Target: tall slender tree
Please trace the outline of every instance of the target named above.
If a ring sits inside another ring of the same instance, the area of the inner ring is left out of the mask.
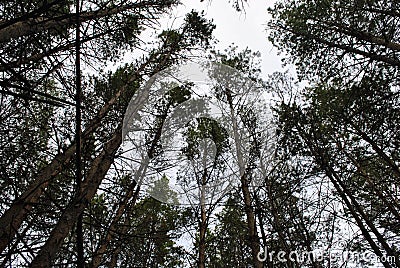
[[[66,119],[66,128],[61,128],[66,138],[62,141],[57,140],[58,153],[54,158],[49,156],[46,163],[34,167],[35,179],[27,178],[25,189],[18,189],[20,193],[1,216],[1,249],[5,250],[6,262],[22,264],[28,263],[33,259],[31,266],[49,266],[57,260],[64,262],[58,253],[64,241],[69,236],[76,221],[77,216],[85,210],[109,171],[114,162],[122,140],[120,127],[114,127],[122,124],[123,113],[130,99],[136,91],[143,75],[151,75],[185,57],[185,53],[200,45],[208,46],[211,33],[214,27],[197,13],[193,12],[186,17],[184,25],[180,29],[164,31],[160,35],[160,41],[150,53],[133,63],[118,70],[114,76],[110,75],[106,82],[93,78],[93,88],[85,84],[84,104],[95,104],[97,112],[93,112],[88,109],[83,109],[84,120],[83,125],[82,142],[83,148],[89,148],[93,155],[84,155],[85,161],[84,179],[81,190],[75,197],[71,196],[71,175],[70,171],[74,169],[73,156],[76,150],[76,145],[68,129],[69,123]],[[104,3],[103,9],[108,12],[96,18],[107,20],[114,16],[124,18],[126,12],[135,12],[135,7],[139,15],[141,11],[153,16],[157,16],[168,7],[172,7],[172,2],[162,4],[146,2],[138,6],[128,3],[108,9],[108,3]],[[11,38],[17,39],[35,35],[35,32],[21,32],[22,34]],[[42,202],[50,202],[51,206],[45,211]],[[38,229],[40,222],[46,222],[45,228]],[[37,232],[43,232],[41,238],[34,238]],[[92,13],[95,19],[101,12]],[[45,24],[48,30],[54,26]],[[50,194],[50,189],[59,191]],[[98,37],[100,43],[106,40]],[[57,207],[52,213],[50,207]],[[73,22],[65,26],[74,26]],[[35,101],[31,97],[27,101]],[[95,11],[95,6],[89,7]],[[57,82],[56,86],[63,86]],[[4,24],[5,30],[9,28]],[[19,248],[22,242],[23,248]]]

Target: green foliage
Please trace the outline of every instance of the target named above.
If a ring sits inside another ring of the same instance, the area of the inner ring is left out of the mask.
[[[2,156],[0,172],[2,223],[6,212],[10,207],[19,205],[21,221],[12,225],[20,235],[4,235],[5,226],[1,226],[0,235],[10,244],[1,256],[1,266],[28,266],[45,246],[54,228],[60,226],[66,231],[58,241],[63,241],[62,246],[49,247],[56,253],[46,264],[58,266],[72,266],[76,264],[76,243],[74,225],[76,218],[69,218],[65,221],[60,220],[67,210],[76,211],[80,207],[76,202],[85,207],[84,218],[84,245],[86,262],[90,262],[97,247],[108,239],[107,251],[102,257],[110,262],[116,245],[123,245],[123,252],[114,254],[122,266],[131,266],[135,261],[143,267],[176,267],[182,264],[182,249],[174,243],[179,234],[175,231],[188,221],[189,212],[145,198],[136,204],[129,187],[133,188],[130,176],[120,175],[127,173],[117,160],[119,156],[103,149],[113,136],[117,137],[126,107],[144,79],[186,57],[186,53],[195,49],[208,47],[211,43],[214,25],[196,12],[189,14],[180,28],[163,32],[153,46],[144,48],[138,38],[142,30],[152,28],[160,17],[176,5],[178,1],[81,1],[81,69],[95,74],[91,77],[82,75],[83,129],[82,159],[84,180],[82,193],[90,197],[86,200],[76,200],[77,195],[75,182],[74,134],[75,61],[76,51],[74,1],[1,1],[0,6],[1,27],[0,70],[1,103],[0,116],[1,127],[0,151]],[[162,99],[173,108],[190,98],[190,85],[172,88]],[[110,72],[98,71],[106,66],[101,63],[117,63],[122,55],[135,48],[145,51],[144,55],[132,54],[131,62]],[[87,180],[92,175],[89,170],[108,172],[104,164],[94,160],[103,154],[114,162],[107,174],[94,179],[104,183],[100,186]],[[129,203],[117,218],[118,231],[127,235],[119,237],[110,226],[116,216],[116,210],[127,198]],[[55,109],[48,101],[51,95],[66,103],[65,108]],[[157,183],[160,188],[165,187],[169,184],[165,180]],[[16,222],[20,217],[13,215],[9,222]],[[172,194],[167,197],[173,201],[177,199]],[[160,112],[169,111],[160,105]],[[109,230],[112,236],[105,237]]]
[[[239,52],[237,46],[229,46],[229,48],[225,49],[224,52],[216,51],[212,51],[210,58],[211,59],[217,62],[230,67],[246,75],[251,79],[260,82],[260,78],[259,77],[261,73],[260,62],[260,56],[261,56],[260,52],[254,52],[247,48],[244,50]]]
[[[400,51],[399,43],[400,37],[397,30],[400,22],[398,15],[392,10],[399,10],[399,3],[395,1],[344,1],[317,0],[313,1],[278,1],[270,11],[274,19],[268,24],[271,30],[269,38],[281,51],[288,55],[287,62],[292,62],[296,64],[297,69],[302,76],[311,79],[325,79],[336,77],[351,79],[362,77],[364,73],[374,73],[378,70],[386,72],[389,77],[397,74],[400,63],[398,59]],[[369,60],[360,60],[364,58]]]
[[[177,193],[171,190],[169,186],[169,180],[165,174],[159,179],[160,180],[155,181],[148,191],[149,196],[158,197],[166,203],[171,204],[178,204]]]
[[[399,133],[398,127],[399,103],[398,96],[389,85],[387,81],[366,76],[359,82],[353,83],[350,87],[342,81],[336,80],[307,88],[303,104],[289,103],[282,103],[277,109],[279,118],[278,133],[280,137],[279,148],[281,155],[288,154],[294,159],[300,157],[305,164],[311,160],[314,166],[309,172],[310,180],[326,175],[330,176],[329,167],[334,169],[341,183],[357,203],[362,206],[368,221],[382,229],[386,235],[389,231],[398,234],[396,208],[388,206],[393,198],[398,198],[396,190],[399,186],[397,179],[397,173],[390,168],[390,161],[386,160],[386,155],[395,162],[399,161],[398,147]],[[349,218],[354,217],[349,208],[344,207],[344,215]],[[388,234],[385,239],[392,241]]]
[[[189,83],[189,84],[174,86],[166,92],[166,99],[169,104],[170,102],[172,106],[176,106],[190,99],[191,97],[191,93],[190,89],[193,85],[193,83]]]
[[[1,191],[2,196],[8,196],[0,202],[2,206],[16,199],[31,181],[37,167],[46,165],[48,159],[47,154],[50,148],[49,143],[52,135],[51,122],[53,122],[55,114],[55,109],[50,104],[40,103],[31,103],[22,101],[9,97],[3,96],[0,103],[1,107],[0,118],[0,152],[2,156],[0,162]],[[50,82],[39,88],[45,92],[52,93],[55,92],[54,83]]]
[[[184,31],[185,34],[184,39],[188,44],[193,45],[199,44],[205,48],[208,48],[210,45],[210,37],[213,31],[216,27],[212,22],[204,18],[204,14],[203,12],[199,14],[198,12],[193,10],[193,11],[186,15],[185,20],[186,28],[192,29],[190,32]]]
[[[175,239],[180,236],[177,231],[187,220],[184,211],[172,205],[164,204],[150,197],[146,197],[135,206],[130,223],[132,227],[127,237],[123,238],[126,242],[122,254],[122,264],[134,263],[139,267],[180,267],[182,263],[183,250],[180,246],[176,245]],[[163,185],[169,181],[164,177],[161,181],[155,183],[155,187],[160,183]]]
[[[196,118],[196,125],[191,125],[188,129],[184,134],[186,138],[187,147],[183,148],[183,152],[189,159],[193,159],[197,155],[202,154],[199,150],[199,142],[207,138],[212,140],[216,147],[216,159],[227,149],[228,145],[228,134],[225,128],[216,121],[212,119],[204,117],[199,117],[201,118]]]
[[[120,66],[113,72],[110,71],[102,75],[103,76],[92,77],[94,90],[93,94],[98,98],[104,103],[110,100],[117,92],[123,88],[127,88],[126,92],[126,96],[122,97],[118,106],[123,110],[125,110],[125,108],[132,97],[137,90],[138,89],[140,80],[133,78],[137,76],[135,66],[132,64],[125,64],[124,66]]]
[[[185,18],[184,23],[180,29],[172,30],[164,30],[158,37],[164,41],[164,53],[170,53],[170,49],[177,49],[184,50],[190,47],[196,46],[200,46],[206,49],[210,46],[212,38],[212,34],[215,26],[212,22],[205,19],[203,13],[200,14],[193,10],[187,14]]]
[[[211,267],[247,267],[252,263],[251,254],[251,249],[249,244],[247,226],[245,218],[244,208],[240,205],[240,201],[238,195],[229,195],[225,203],[222,211],[217,214],[217,223],[214,229],[210,234],[208,239],[209,243],[208,266]]]
[[[102,194],[98,194],[91,200],[90,205],[90,218],[97,219],[99,220],[108,216],[107,207],[104,193]]]
[[[400,20],[397,12],[399,5],[398,1],[331,1],[327,0],[301,1],[279,1],[270,11],[273,16],[270,26],[270,40],[283,52],[287,54],[286,62],[295,62],[300,78],[309,78],[311,83],[296,100],[281,95],[281,101],[276,107],[278,122],[277,133],[279,137],[278,157],[287,156],[290,162],[300,161],[311,166],[303,171],[309,184],[318,181],[323,185],[332,184],[334,189],[329,193],[343,206],[343,210],[337,209],[327,217],[329,224],[315,233],[317,241],[324,238],[320,236],[330,232],[333,240],[342,232],[334,228],[339,214],[347,220],[357,220],[357,225],[360,230],[368,226],[370,230],[362,232],[362,238],[354,234],[354,250],[361,251],[380,245],[384,247],[386,243],[397,243],[398,235],[399,207],[391,204],[398,199],[399,157],[399,111],[398,77],[399,69],[400,37],[397,29],[400,24]],[[370,233],[377,237],[377,241],[368,240]],[[392,251],[386,247],[386,254],[392,254],[397,250]],[[328,202],[323,199],[317,202]]]

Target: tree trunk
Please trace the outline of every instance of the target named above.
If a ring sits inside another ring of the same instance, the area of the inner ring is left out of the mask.
[[[34,18],[30,18],[24,21],[19,21],[1,29],[0,30],[0,43],[5,43],[11,40],[16,38],[33,34],[47,30],[55,29],[59,27],[71,26],[78,22],[77,21],[76,14],[72,13],[61,16],[53,18],[39,17]],[[139,2],[132,4],[126,5],[99,10],[87,12],[82,12],[80,15],[80,22],[84,22],[105,17],[114,15],[126,11],[148,7],[157,7],[162,8],[167,6],[161,2],[158,4],[150,2]]]
[[[0,253],[6,248],[8,243],[12,240],[27,215],[31,210],[33,206],[39,199],[43,192],[51,181],[53,177],[57,175],[63,168],[66,165],[70,162],[76,151],[76,144],[72,143],[65,152],[57,155],[38,175],[36,179],[28,188],[11,206],[0,218]],[[88,125],[82,135],[82,144],[100,125],[102,120],[117,102],[121,96],[125,94],[130,83],[134,82],[137,78],[139,73],[143,71],[147,66],[151,64],[152,58],[143,63],[131,78],[100,110]]]
[[[392,170],[394,175],[398,178],[400,179],[400,169],[396,164],[384,151],[377,143],[358,127],[352,121],[348,120],[347,120],[356,132],[360,135],[363,140],[370,144],[373,149],[389,166]]]
[[[142,180],[146,174],[147,168],[151,158],[154,155],[157,144],[161,137],[162,129],[168,113],[169,105],[166,111],[162,117],[162,123],[158,127],[154,138],[153,139],[151,147],[148,149],[147,154],[141,163],[139,169],[135,173],[133,182],[129,186],[128,190],[125,195],[124,200],[120,203],[116,213],[108,229],[106,236],[104,240],[93,255],[94,255],[91,266],[92,268],[96,268],[100,265],[109,243],[112,239],[117,229],[118,223],[126,209],[132,197],[134,198],[133,203],[134,204],[139,193]],[[134,192],[135,186],[137,186],[135,191]]]
[[[250,243],[250,246],[252,250],[252,256],[255,268],[259,268],[263,267],[263,265],[258,258],[258,257],[260,250],[259,240],[258,238],[256,225],[255,214],[252,206],[251,197],[246,176],[246,174],[244,174],[241,178],[241,189],[244,200],[245,210],[246,214],[248,231]]]
[[[122,142],[122,134],[121,130],[117,130],[110,141],[107,142],[102,152],[94,160],[86,178],[82,185],[82,189],[80,193],[70,204],[66,209],[55,227],[52,231],[44,246],[41,249],[31,264],[31,267],[50,267],[52,262],[64,240],[75,224],[79,215],[82,213],[96,193],[102,181],[106,175],[110,167],[114,160],[117,151]]]
[[[205,189],[207,178],[207,173],[206,168],[203,173],[202,180],[202,184],[200,189],[201,193],[200,208],[199,235],[199,257],[198,268],[205,268],[206,250],[206,243],[205,238],[206,240],[207,222],[206,208],[205,199]]]
[[[352,194],[348,190],[335,171],[329,164],[326,159],[326,155],[322,151],[323,149],[315,145],[313,138],[308,135],[304,131],[301,126],[297,126],[298,131],[305,142],[316,159],[316,161],[321,167],[325,172],[349,210],[356,221],[358,226],[366,240],[368,241],[375,254],[380,257],[384,256],[364,225],[364,222],[370,229],[389,256],[394,256],[396,265],[400,267],[400,262],[394,251],[390,247],[387,243],[384,238],[377,229],[372,221],[368,217]],[[387,262],[382,262],[385,268],[389,268],[392,266]]]
[[[379,189],[376,186],[374,181],[355,158],[345,151],[343,147],[339,143],[339,141],[337,141],[338,147],[346,157],[350,159],[351,162],[357,169],[366,180],[366,183],[367,181],[369,187],[389,209],[391,212],[397,219],[400,223],[400,215],[398,210],[397,209],[399,208],[399,204],[398,199],[394,196],[388,191],[383,192]],[[386,196],[385,197],[384,193],[385,192]]]
[[[263,212],[262,207],[257,195],[255,195],[256,207],[255,212],[257,216],[259,222],[261,235],[263,243],[264,255],[265,253],[264,257],[267,259],[265,260],[267,268],[273,268],[273,264],[268,256],[268,244],[267,237],[265,232],[263,219],[262,210]]]
[[[129,223],[131,215],[131,210],[134,206],[135,205],[139,195],[140,189],[140,185],[138,185],[136,189],[130,204],[127,207],[128,214],[123,224],[122,223],[122,228],[117,232],[121,235],[119,236],[124,236],[129,230],[130,223]],[[112,254],[111,259],[108,265],[106,266],[109,268],[113,268],[117,266],[118,256],[122,249],[122,245],[117,244],[118,246],[115,247],[111,254]]]
[[[241,186],[241,190],[244,201],[245,210],[247,221],[248,232],[250,245],[252,251],[252,255],[253,263],[255,268],[259,268],[264,267],[262,263],[258,258],[260,250],[260,246],[257,232],[255,214],[252,205],[251,194],[249,188],[249,180],[243,157],[241,142],[239,134],[238,125],[235,114],[234,110],[233,101],[230,89],[225,89],[225,92],[229,106],[230,110],[230,116],[232,121],[233,129],[234,139],[239,166]]]
[[[69,162],[75,153],[75,144],[73,144],[63,153],[56,156],[53,161],[40,172],[36,180],[11,206],[0,218],[0,252],[2,252],[13,239],[17,231],[27,215],[31,210],[33,206],[39,199],[45,189],[53,177],[61,171],[63,166]]]

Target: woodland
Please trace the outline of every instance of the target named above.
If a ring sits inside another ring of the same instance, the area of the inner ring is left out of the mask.
[[[276,0],[268,11],[271,18],[265,25],[268,38],[283,57],[283,64],[295,70],[264,75],[261,71],[260,53],[231,46],[222,51],[215,49],[214,23],[201,12],[192,9],[175,28],[168,28],[160,22],[185,0],[0,0],[0,267],[199,267],[278,267],[296,268],[301,267],[400,267],[400,1],[393,0]],[[206,68],[208,76],[223,83],[209,88],[209,98],[219,103],[222,111],[219,119],[201,116],[198,88],[191,82],[159,82],[164,93],[148,96],[148,84],[161,73],[177,74],[180,66],[201,60],[213,63]],[[237,13],[244,12],[253,1],[241,0],[226,0]],[[176,112],[180,108],[197,116],[185,124]],[[135,119],[137,129],[126,126],[127,118]],[[146,106],[136,102],[143,96],[147,98]],[[215,154],[206,156],[206,149],[212,147]],[[173,133],[182,137],[174,141]],[[149,30],[157,33],[149,37]]]

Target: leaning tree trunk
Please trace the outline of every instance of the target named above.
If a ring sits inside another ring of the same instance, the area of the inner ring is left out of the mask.
[[[225,92],[229,106],[230,111],[230,115],[232,122],[234,139],[239,166],[241,189],[242,194],[243,198],[247,222],[248,233],[250,245],[252,252],[252,257],[253,263],[255,268],[262,268],[263,266],[262,262],[258,258],[260,251],[260,247],[256,224],[256,219],[254,211],[252,204],[251,193],[249,187],[249,175],[244,162],[239,133],[238,123],[235,115],[232,96],[230,90],[226,88]]]
[[[162,120],[158,127],[150,148],[149,148],[145,157],[141,162],[140,166],[136,172],[135,171],[134,179],[131,184],[130,184],[122,202],[120,203],[116,213],[111,223],[104,240],[99,246],[93,256],[91,267],[96,268],[102,263],[103,256],[107,250],[107,246],[113,238],[117,230],[118,224],[123,214],[129,206],[129,202],[131,199],[131,206],[134,206],[140,190],[141,182],[146,174],[147,169],[150,161],[153,156],[154,156],[157,145],[161,138],[163,126],[168,114],[168,107],[166,112],[163,115],[161,119]],[[123,233],[124,235],[129,228],[123,228]],[[121,233],[121,230],[118,230],[118,233]]]
[[[309,149],[315,158],[317,162],[325,172],[335,188],[337,192],[344,202],[355,220],[364,237],[369,243],[372,249],[377,256],[382,257],[383,255],[379,247],[371,236],[364,223],[368,226],[378,241],[389,256],[395,256],[395,264],[400,268],[400,261],[398,257],[391,247],[388,244],[385,239],[368,216],[344,183],[341,181],[340,177],[328,161],[323,149],[319,147],[313,138],[303,130],[302,126],[298,125],[297,128],[301,136],[306,143]],[[387,262],[382,262],[385,268],[391,267],[391,265]]]
[[[88,172],[87,178],[85,180],[82,184],[81,191],[77,197],[72,201],[63,213],[54,229],[52,231],[48,239],[31,264],[32,267],[50,267],[52,262],[64,240],[70,232],[75,224],[79,215],[82,213],[96,193],[100,185],[107,173],[111,165],[114,161],[115,156],[118,149],[122,143],[122,132],[120,128],[105,145],[103,150],[94,160]]]
[[[39,199],[43,192],[51,181],[53,177],[57,175],[63,168],[63,167],[69,163],[76,152],[76,143],[72,143],[65,152],[59,154],[44,168],[39,173],[36,179],[28,188],[10,207],[0,218],[0,252],[4,251],[8,244],[12,241],[21,225],[31,210],[33,206]],[[101,108],[97,114],[89,123],[82,135],[82,145],[86,140],[101,124],[102,120],[121,97],[126,94],[129,84],[133,83],[146,68],[153,63],[153,57],[150,57],[147,61],[143,63],[122,88],[120,88],[114,96]],[[156,68],[156,70],[161,69],[161,62]]]

